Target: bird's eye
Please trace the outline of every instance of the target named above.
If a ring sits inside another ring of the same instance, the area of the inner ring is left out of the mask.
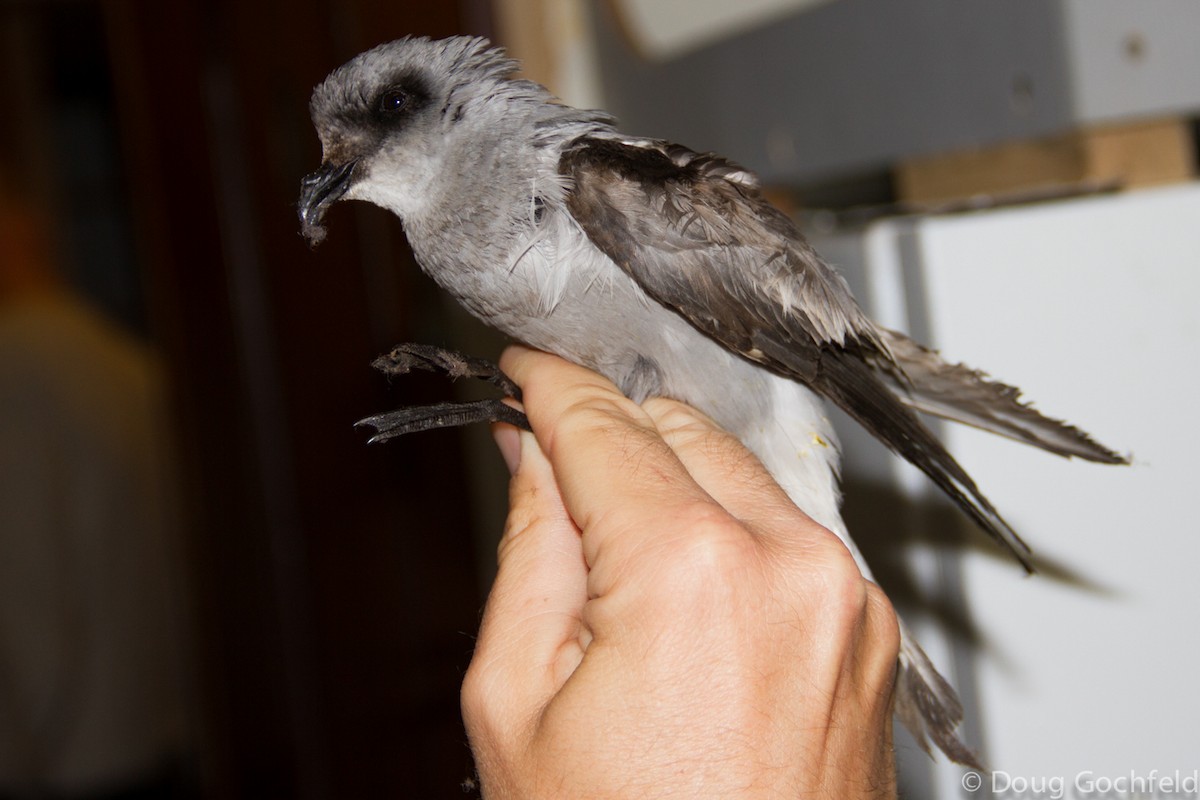
[[[410,95],[402,89],[393,88],[386,91],[381,97],[379,103],[379,111],[384,114],[393,114],[401,112],[409,105]]]

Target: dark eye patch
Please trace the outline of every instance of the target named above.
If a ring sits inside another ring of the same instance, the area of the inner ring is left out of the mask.
[[[391,125],[401,122],[422,108],[429,102],[430,94],[425,82],[420,75],[411,73],[402,73],[394,76],[376,93],[370,107],[370,111],[379,122]]]

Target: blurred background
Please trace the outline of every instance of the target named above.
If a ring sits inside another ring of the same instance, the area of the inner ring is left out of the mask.
[[[1194,769],[1200,710],[1185,671],[1200,655],[1191,632],[1200,537],[1185,502],[1196,479],[1190,403],[1200,389],[1196,359],[1200,197],[1194,178],[1200,91],[1200,11],[1183,0],[968,6],[949,0],[742,0],[533,0],[238,2],[227,0],[0,0],[0,798],[262,798],[463,797],[473,771],[457,704],[503,521],[506,474],[484,431],[440,431],[369,448],[352,422],[374,412],[471,390],[418,374],[388,385],[368,364],[398,341],[444,344],[493,358],[504,344],[455,309],[415,267],[398,221],[382,210],[348,202],[331,211],[329,240],[312,251],[297,233],[298,181],[321,161],[306,109],[312,86],[355,53],[406,34],[484,34],[503,44],[568,103],[612,109],[628,129],[719,151],[757,170],[879,317],[1027,389],[1043,408],[1136,455],[1132,470],[1083,467],[949,430],[951,448],[1044,557],[1045,580],[1023,581],[901,466],[846,427],[848,514],[890,592],[967,699],[971,742],[1015,776]],[[959,775],[899,741],[908,796],[959,796]]]

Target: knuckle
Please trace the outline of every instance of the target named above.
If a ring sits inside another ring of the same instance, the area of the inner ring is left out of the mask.
[[[685,511],[679,526],[681,534],[659,543],[665,552],[660,553],[664,580],[659,585],[661,590],[694,600],[696,596],[710,594],[715,588],[727,585],[732,577],[745,571],[749,560],[754,557],[754,542],[745,529],[722,509],[716,506],[699,505]]]
[[[855,623],[863,618],[868,604],[868,583],[850,553],[838,540],[823,550],[821,567],[816,574],[820,583],[820,603],[829,618],[845,624]]]
[[[661,432],[689,432],[699,434],[708,434],[715,430],[713,423],[689,406],[681,402],[666,398],[651,398],[641,406]]]
[[[715,422],[689,406],[674,400],[657,398],[644,403],[643,407],[662,437],[676,449],[686,448],[701,449],[730,465],[731,474],[744,467],[747,462],[757,462],[756,458],[737,439],[720,428]]]
[[[474,721],[481,722],[486,719],[489,706],[488,699],[493,695],[492,688],[493,680],[478,658],[473,658],[466,671],[460,689],[460,702],[464,715]]]
[[[470,662],[461,682],[459,697],[463,719],[472,737],[481,735],[494,738],[508,731],[511,726],[511,710],[507,706],[508,699],[512,696],[512,691],[499,662],[477,652]]]
[[[867,605],[866,581],[858,574],[842,574],[834,583],[835,591],[831,593],[830,599],[837,616],[848,622],[856,622],[864,618]]]
[[[483,696],[481,670],[473,658],[465,673],[460,689],[460,695],[464,706],[469,705],[474,706],[478,704],[479,699]]]
[[[653,426],[646,414],[641,408],[623,396],[615,393],[581,392],[563,402],[546,438],[545,447],[547,455],[553,458],[554,452],[561,442],[568,441],[577,436],[594,433],[615,434],[632,429],[651,430]]]
[[[890,600],[882,589],[875,582],[865,581],[866,587],[866,620],[869,634],[881,649],[898,654],[901,643],[901,636],[898,616]]]

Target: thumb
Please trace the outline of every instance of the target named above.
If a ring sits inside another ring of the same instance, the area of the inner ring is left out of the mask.
[[[531,735],[532,731],[520,731],[513,728],[529,724],[560,688],[582,658],[580,617],[587,598],[587,571],[578,530],[565,509],[549,463],[532,434],[506,425],[497,425],[494,432],[505,459],[515,471],[510,486],[510,510],[499,548],[498,572],[486,605],[475,652],[463,685],[463,710],[470,729],[473,720],[498,728],[497,735]]]

